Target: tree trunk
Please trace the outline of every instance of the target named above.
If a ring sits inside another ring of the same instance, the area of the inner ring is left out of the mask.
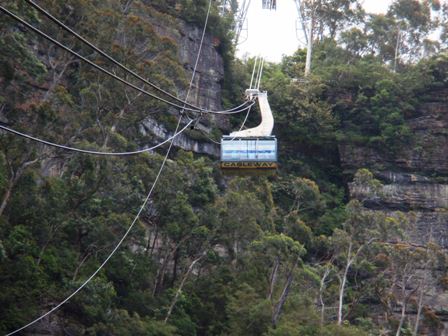
[[[283,307],[289,294],[291,283],[292,285],[293,277],[293,273],[298,264],[300,257],[297,257],[297,258],[291,269],[289,273],[283,290],[279,300],[274,310],[274,313],[272,317],[272,326],[275,328],[277,324],[279,318]]]
[[[78,265],[75,270],[72,279],[72,281],[75,281],[78,275],[81,268],[87,260],[91,254],[90,252],[87,252]]]
[[[171,315],[175,305],[186,281],[192,270],[197,262],[198,262],[206,255],[206,251],[204,251],[203,254],[192,262],[187,270],[187,271],[182,279],[181,283],[174,297],[169,308],[166,316],[164,322],[166,324]]]
[[[38,159],[34,159],[34,160],[24,162],[14,171],[10,164],[10,178],[8,182],[8,185],[4,194],[2,198],[2,201],[0,207],[0,216],[2,216],[5,209],[8,203],[12,193],[12,191],[18,181],[23,174],[26,169],[26,168],[30,166],[38,161]]]
[[[305,9],[301,0],[296,0],[296,2],[298,13],[300,18],[301,24],[305,39],[305,41],[308,45],[309,38],[308,34],[308,30],[306,26],[306,20]]]
[[[173,287],[177,279],[177,272],[179,256],[178,250],[176,249],[175,253],[174,251],[173,263],[172,278],[171,284]]]
[[[323,293],[325,289],[325,283],[326,279],[330,273],[330,268],[326,268],[324,273],[322,277],[320,282],[319,293],[319,299],[321,307],[321,311],[320,322],[321,327],[323,326],[325,319],[325,304],[323,298]]]
[[[183,237],[170,249],[170,246],[167,247],[165,255],[163,259],[163,263],[161,269],[160,267],[157,273],[153,291],[153,295],[154,297],[157,292],[158,287],[164,283],[164,279],[167,271],[169,261],[172,257],[177,251],[181,245],[191,237],[191,234],[188,234]],[[168,237],[167,240],[169,241]]]
[[[236,236],[234,237],[233,248],[233,252],[235,265],[237,264],[238,260],[238,240]]]
[[[278,270],[280,262],[280,258],[278,256],[274,262],[274,263],[270,278],[270,285],[268,294],[267,298],[268,300],[272,300],[272,297],[275,286],[277,279]]]
[[[36,260],[36,265],[39,266],[42,260],[43,255],[45,252],[45,251],[52,239],[53,238],[48,238],[40,250],[37,261]]]
[[[159,231],[159,227],[156,223],[155,226],[155,232],[152,244],[150,246],[149,253],[149,257],[151,258],[154,252],[155,247],[157,242]],[[151,237],[149,237],[148,246],[149,248],[149,244],[151,243]]]
[[[9,180],[8,185],[2,199],[2,202],[0,206],[0,215],[1,217],[8,203],[11,196],[12,190],[15,184],[14,180],[16,179],[14,177]]]
[[[424,268],[423,267],[424,276],[419,286],[420,290],[420,294],[419,297],[417,314],[413,333],[413,336],[417,336],[419,327],[420,319],[421,314],[423,305],[423,299],[424,293],[427,283],[427,274],[428,274],[427,270],[430,265],[431,260],[430,257],[428,245],[433,242],[432,241],[433,235],[433,229],[431,224],[430,229],[429,236],[427,245],[426,250],[426,256],[427,260],[426,260]]]
[[[361,252],[365,247],[370,245],[377,238],[371,238],[370,240],[360,246],[352,256],[353,243],[354,242],[350,241],[348,250],[347,255],[347,262],[342,279],[340,279],[341,282],[339,295],[338,318],[337,326],[342,324],[342,318],[343,314],[342,313],[344,293],[347,280],[348,272],[351,266],[355,261]]]
[[[315,17],[314,10],[313,8],[313,13],[311,18],[308,37],[307,52],[306,58],[305,71],[304,76],[306,77],[310,75],[311,71],[312,50],[313,48],[314,33]],[[314,7],[314,2],[313,5]]]
[[[408,301],[412,296],[419,288],[418,286],[413,290],[406,296],[406,289],[407,285],[412,281],[413,275],[406,276],[410,270],[407,264],[404,268],[403,274],[402,285],[402,306],[400,320],[399,325],[397,329],[396,336],[400,336],[402,326],[403,326],[405,318],[406,318],[406,310]]]
[[[424,277],[421,282],[419,288],[420,286],[420,293],[419,297],[417,314],[414,328],[413,335],[413,336],[417,336],[418,334],[419,324],[422,310],[423,304],[423,298],[425,287],[426,287],[427,277],[426,267],[425,266],[424,273]]]
[[[394,63],[393,72],[396,72],[397,67],[397,63],[399,56],[399,48],[401,35],[401,31],[400,27],[398,27],[397,38],[395,49],[394,59]]]
[[[54,48],[50,48],[48,51],[48,55],[47,56],[49,65],[53,72],[53,77],[51,82],[47,91],[44,95],[43,100],[44,102],[48,101],[51,97],[54,91],[57,86],[61,81],[69,65],[79,62],[78,60],[74,60],[71,56],[65,63],[56,64],[51,61],[51,55],[50,55],[53,49]],[[62,69],[61,69],[58,74],[57,69],[61,64],[62,64]]]
[[[133,1],[134,0],[128,0],[124,6],[123,5],[123,9],[122,13],[126,15],[128,14],[129,10],[130,7]]]
[[[126,94],[127,102],[125,106],[121,108],[119,113],[113,124],[110,128],[110,132],[106,132],[102,147],[106,148],[110,140],[111,133],[115,133],[117,127],[119,122],[123,117],[128,108],[143,94],[140,92],[133,98],[132,99],[128,97],[127,92]],[[141,88],[142,89],[144,88],[144,84]]]
[[[399,324],[397,329],[396,336],[400,336],[401,332],[401,329],[403,325],[406,314],[406,301],[405,294],[406,296],[405,290],[406,292],[405,285],[403,282],[402,295],[403,295],[402,302],[402,306],[400,320]]]
[[[163,257],[163,261],[161,267],[158,268],[155,280],[153,291],[153,296],[155,296],[158,291],[159,287],[163,284],[164,278],[164,273],[166,272],[166,268],[169,261],[170,253],[171,255],[169,247],[167,247],[166,251]]]
[[[337,325],[341,326],[342,322],[342,315],[343,301],[346,283],[348,272],[350,267],[353,260],[351,256],[352,246],[352,242],[350,242],[347,257],[347,262],[342,279],[341,280],[340,288],[339,293],[338,316]]]
[[[323,300],[322,292],[321,291],[319,297],[321,306],[320,319],[320,326],[323,327],[325,319],[325,304]]]

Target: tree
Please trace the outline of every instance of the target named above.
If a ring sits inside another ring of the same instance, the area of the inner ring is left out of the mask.
[[[398,71],[400,63],[412,63],[423,58],[429,54],[434,44],[429,41],[429,36],[437,25],[433,17],[436,12],[440,10],[440,5],[437,4],[438,1],[400,0],[395,0],[389,8],[387,15],[370,15],[370,20],[365,24],[371,52],[376,52],[379,57],[390,65],[394,72]]]
[[[429,234],[429,238],[426,244],[422,262],[424,267],[422,269],[424,273],[418,285],[419,294],[417,304],[417,315],[416,315],[413,333],[413,336],[417,336],[419,332],[420,322],[421,317],[423,309],[425,304],[425,300],[424,296],[428,288],[429,276],[436,277],[434,273],[430,274],[430,271],[439,268],[444,263],[439,261],[446,259],[443,251],[437,244],[433,242],[432,234],[432,227]]]
[[[236,266],[240,258],[240,254],[245,252],[252,241],[257,239],[261,234],[266,219],[265,214],[265,205],[260,201],[255,193],[249,191],[239,187],[239,181],[235,180],[229,186],[225,194],[216,200],[215,206],[218,224],[218,233],[220,241],[227,250],[231,262]],[[271,223],[266,223],[268,227]]]
[[[399,214],[388,220],[391,222],[395,221],[398,225],[405,226],[406,233],[380,245],[383,261],[385,265],[384,271],[386,275],[387,291],[383,296],[386,298],[387,308],[387,314],[393,315],[398,309],[394,307],[394,304],[399,307],[400,314],[396,328],[395,335],[400,336],[405,326],[406,316],[411,302],[416,306],[417,314],[413,328],[413,335],[418,335],[419,326],[424,303],[424,296],[427,292],[428,277],[437,277],[436,272],[430,272],[440,267],[439,262],[444,259],[443,253],[438,245],[433,242],[430,231],[428,241],[424,244],[420,244],[412,243],[410,237],[413,230],[412,223],[409,219]],[[411,324],[409,320],[409,329]]]
[[[362,14],[361,5],[358,0],[340,0],[336,1],[320,0],[297,0],[302,27],[307,45],[307,52],[305,70],[305,77],[309,76],[311,69],[311,63],[313,51],[313,46],[316,40],[321,42],[327,37],[333,41],[336,37],[337,33],[341,32],[346,25],[353,24],[361,20]]]
[[[283,308],[289,295],[294,278],[294,274],[301,260],[301,256],[306,253],[302,245],[289,237],[282,234],[278,235],[272,234],[268,234],[261,239],[253,242],[252,245],[256,253],[254,258],[258,259],[262,258],[264,263],[271,263],[272,267],[269,278],[269,284],[267,298],[271,303],[272,314],[271,319],[272,326],[275,328],[277,324]],[[279,279],[279,274],[283,274],[285,278],[284,285],[280,287],[281,291],[278,300],[274,299],[274,295]],[[269,256],[269,259],[265,258],[262,256]]]
[[[324,294],[326,290],[329,280],[330,282],[330,277],[334,271],[333,261],[335,261],[331,258],[330,260],[320,267],[319,291],[319,297],[318,299],[320,307],[320,324],[322,327],[325,323],[325,313],[326,305],[324,299]]]
[[[418,289],[418,286],[411,290],[408,290],[412,280],[416,275],[416,269],[421,263],[424,257],[425,250],[420,248],[414,248],[408,244],[400,242],[392,245],[386,249],[390,262],[391,271],[393,275],[393,287],[396,287],[399,291],[399,297],[401,308],[399,323],[398,324],[395,335],[400,336],[405,320],[407,307],[410,300]]]
[[[368,256],[368,249],[375,243],[389,239],[400,233],[402,228],[402,222],[396,222],[387,218],[384,213],[365,209],[362,204],[362,198],[361,201],[357,200],[350,201],[346,207],[347,215],[347,219],[343,224],[341,229],[336,229],[330,239],[336,264],[339,269],[336,274],[339,280],[338,311],[337,324],[342,326],[343,316],[344,298],[350,269],[360,258]],[[381,185],[379,183],[368,170],[363,169],[357,172],[354,179],[354,185],[368,187],[369,193],[377,193]]]
[[[168,165],[165,176],[161,180],[162,185],[167,186],[162,190],[156,192],[155,199],[155,204],[157,211],[157,217],[154,222],[156,224],[154,238],[154,244],[159,240],[158,254],[157,258],[162,260],[155,282],[153,291],[154,295],[159,292],[166,285],[165,280],[170,262],[172,262],[172,285],[177,279],[177,268],[182,259],[194,260],[213,244],[216,228],[210,223],[203,222],[201,218],[215,199],[217,191],[216,185],[211,175],[212,171],[204,159],[195,160],[192,154],[180,151],[177,162]]]
[[[431,2],[414,0],[410,1],[396,0],[391,6],[387,14],[396,20],[397,31],[395,41],[396,41],[393,66],[395,72],[397,69],[397,64],[399,55],[402,54],[406,55],[409,59],[411,61],[422,57],[422,49],[426,45],[422,43],[434,27],[431,16]]]

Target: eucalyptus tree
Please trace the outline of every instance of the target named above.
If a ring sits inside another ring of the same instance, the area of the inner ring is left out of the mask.
[[[334,263],[337,267],[336,275],[339,281],[338,305],[337,324],[342,325],[344,314],[343,310],[344,306],[344,298],[349,279],[349,273],[352,267],[362,259],[369,258],[369,249],[375,244],[386,241],[400,232],[402,226],[398,225],[391,225],[384,213],[366,209],[363,205],[364,198],[351,200],[346,206],[347,220],[343,223],[341,228],[335,230],[330,238],[330,242],[333,252]],[[364,191],[354,195],[359,195],[363,194],[367,197],[373,197],[379,193],[381,189],[381,185],[367,169],[362,169],[355,174],[354,183],[354,187]]]
[[[366,24],[366,32],[368,37],[370,50],[378,55],[383,61],[388,63],[393,70],[397,71],[400,63],[414,63],[437,50],[438,42],[430,39],[430,35],[437,29],[438,25],[437,14],[442,9],[438,0],[431,1],[409,0],[395,0],[390,6],[386,15],[379,14],[377,15],[372,14]]]
[[[441,24],[441,34],[440,38],[443,46],[446,47],[448,43],[448,4],[444,1],[441,5],[440,26]]]
[[[391,17],[395,20],[395,28],[396,32],[393,65],[394,72],[397,70],[397,63],[401,54],[401,58],[413,62],[423,57],[429,51],[424,49],[428,44],[423,42],[428,39],[428,35],[435,29],[435,23],[432,19],[431,10],[440,10],[440,4],[436,1],[423,1],[413,0],[411,1],[397,0],[392,3],[387,15]]]
[[[267,294],[267,298],[271,303],[271,322],[274,329],[277,324],[287,299],[290,294],[292,285],[297,268],[300,266],[301,258],[306,252],[303,246],[298,242],[283,234],[267,234],[260,239],[253,242],[252,246],[255,256],[254,262],[261,262],[268,264],[272,267],[269,273],[269,284]],[[277,298],[274,297],[279,293]],[[267,258],[262,256],[268,256]]]
[[[300,19],[307,46],[307,53],[305,69],[305,78],[311,73],[311,63],[314,43],[322,41],[327,38],[333,40],[344,30],[348,27],[361,21],[363,16],[362,5],[359,0],[339,0],[335,1],[327,0],[297,0]]]

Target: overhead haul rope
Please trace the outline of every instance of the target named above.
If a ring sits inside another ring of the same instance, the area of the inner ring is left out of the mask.
[[[247,113],[244,120],[243,121],[238,131],[241,131],[244,127],[247,120],[251,111],[252,106],[249,106]],[[213,139],[207,135],[207,138],[211,141],[216,144],[221,145],[221,143]],[[232,139],[232,140],[233,141],[235,138]],[[0,126],[1,128],[1,124]]]
[[[249,89],[254,89],[259,90],[263,70],[265,61],[263,57],[258,56],[255,58],[254,65],[251,80]],[[257,66],[257,64],[259,60],[259,64]],[[254,84],[253,88],[252,84]],[[255,83],[254,81],[255,78]]]
[[[158,91],[183,104],[184,104],[185,102],[176,96],[165,90],[153,83],[143,77],[134,71],[130,69],[115,59],[111,56],[66,25],[46,10],[31,0],[24,0],[37,10],[60,27],[71,34],[83,43],[87,45],[114,64],[126,72]],[[187,102],[186,105],[199,111],[207,111],[206,109],[199,107]],[[235,110],[241,108],[241,105],[235,107],[231,109],[220,111],[223,112],[230,112]]]
[[[9,333],[5,336],[9,336],[21,331],[34,324],[57,310],[74,296],[91,281],[106,264],[122,244],[134,226],[149,201],[151,195],[160,177],[168,158],[168,157],[173,145],[173,141],[171,141],[170,145],[151,188],[146,197],[137,214],[128,229],[112,251],[108,256],[93,274],[77,289],[65,299],[49,311],[29,323],[24,326]],[[196,62],[185,101],[187,101],[197,68],[198,63],[202,49],[202,46],[208,21],[209,18],[212,0],[209,0],[209,5],[205,22]],[[182,118],[182,114],[181,114],[178,121],[175,132],[176,133],[178,132]]]
[[[44,140],[29,135],[7,127],[0,124],[0,128],[6,131],[21,137],[46,145],[66,150],[87,154],[107,156],[127,156],[139,154],[146,152],[149,152],[159,147],[172,140],[185,131],[195,120],[191,120],[179,131],[174,133],[173,135],[162,142],[152,147],[139,150],[135,151],[123,152],[105,152],[89,150],[62,145]]]
[[[59,26],[74,36],[79,40],[90,47],[126,72],[150,86],[160,92],[179,102],[184,103],[183,101],[174,95],[147,80],[138,74],[134,71],[128,68],[121,63],[86,39],[69,27],[55,17],[46,10],[31,0],[25,0],[26,2]],[[201,110],[202,109],[190,103],[186,103],[186,105],[197,110]]]
[[[257,64],[259,57],[260,56],[257,56],[254,61],[254,63],[251,79],[250,83],[249,88],[252,89],[253,80],[255,75],[256,67],[257,69]]]
[[[264,63],[264,59],[262,59],[258,56],[255,59],[252,74],[250,83],[249,88],[252,89],[253,80],[256,73],[257,65],[258,60],[261,59],[260,61],[261,62],[258,67],[257,73],[255,81],[255,86],[259,87],[260,82],[261,78],[261,74]],[[248,109],[247,113],[238,131],[240,131],[243,129],[251,111],[252,106],[251,105]],[[213,139],[207,135],[207,138],[214,143],[217,144],[221,145],[221,143]],[[234,137],[229,141],[232,141],[236,138]]]
[[[191,108],[177,104],[158,96],[135,85],[100,66],[92,61],[81,55],[37,28],[2,6],[0,6],[0,10],[32,31],[68,52],[101,72],[136,90],[146,95],[163,102],[180,110],[200,113],[217,114],[236,114],[244,111],[254,102],[246,101],[233,109],[220,111],[216,111],[197,109]]]

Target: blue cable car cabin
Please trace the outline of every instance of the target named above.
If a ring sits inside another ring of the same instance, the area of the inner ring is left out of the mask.
[[[256,88],[251,88],[246,90],[246,97],[250,100],[257,99],[259,106],[261,117],[261,122],[258,126],[234,132],[227,136],[221,137],[221,168],[224,173],[251,174],[270,174],[276,171],[277,167],[277,140],[275,136],[271,135],[274,124],[274,120],[267,96],[267,92],[261,92],[258,88],[264,61],[261,61],[257,78]],[[255,70],[255,65],[252,77],[253,78]]]
[[[226,171],[236,171],[241,170],[241,172],[256,171],[275,171],[277,168],[277,140],[275,136],[253,137],[243,137],[223,136],[221,140],[221,168]]]

